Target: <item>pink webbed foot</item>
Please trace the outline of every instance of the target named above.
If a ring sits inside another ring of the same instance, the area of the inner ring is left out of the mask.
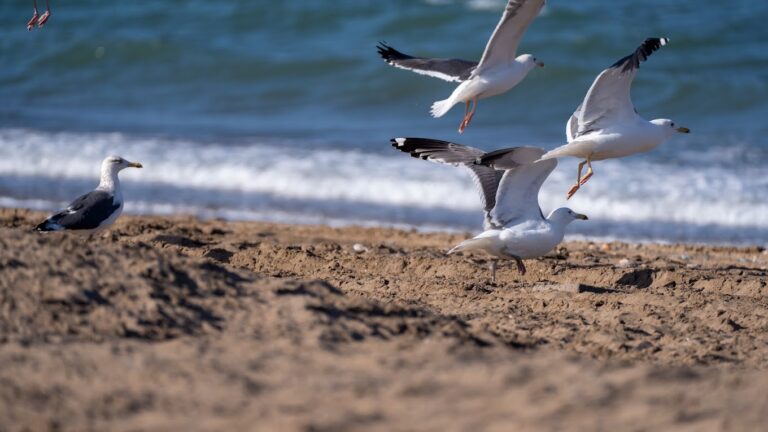
[[[42,16],[38,19],[37,24],[38,27],[43,27],[44,25],[48,20],[51,15],[50,11],[48,10],[46,10]]]
[[[39,18],[39,15],[37,10],[35,8],[32,18],[28,21],[27,26],[28,31],[31,31],[38,22]]]

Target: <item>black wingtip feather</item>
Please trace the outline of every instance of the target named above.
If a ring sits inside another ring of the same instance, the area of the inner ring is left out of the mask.
[[[513,148],[500,149],[486,153],[482,157],[477,160],[476,164],[487,166],[492,168],[496,168],[495,163],[510,153],[518,150],[518,146]],[[508,169],[512,168],[512,166],[505,165],[503,169]],[[506,160],[507,164],[510,162]],[[515,163],[514,165],[520,165]]]
[[[668,38],[647,38],[633,53],[622,58],[611,66],[613,68],[621,67],[621,71],[625,72],[640,68],[640,63],[645,61],[653,53],[670,42]]]
[[[388,45],[384,41],[380,41],[377,46],[377,52],[387,63],[391,63],[398,60],[404,60],[414,58],[410,56],[396,50],[392,47]]]

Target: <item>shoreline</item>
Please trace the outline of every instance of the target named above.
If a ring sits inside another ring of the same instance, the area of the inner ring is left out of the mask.
[[[368,223],[331,218],[321,219],[301,219],[293,215],[289,216],[290,221],[286,222],[273,220],[279,217],[262,218],[258,217],[248,218],[224,217],[216,213],[204,214],[189,212],[183,212],[173,213],[169,212],[143,213],[124,212],[121,217],[142,218],[165,218],[185,220],[190,219],[202,222],[215,221],[228,224],[248,223],[257,224],[269,224],[314,227],[323,227],[335,229],[351,228],[382,229],[398,230],[428,234],[444,234],[475,235],[482,231],[480,224],[474,229],[454,227],[439,225],[415,225],[403,222],[395,222],[389,223],[377,221]],[[768,250],[768,243],[764,244],[757,241],[716,241],[694,240],[672,240],[662,237],[637,238],[566,233],[564,243],[615,243],[678,246],[750,249]],[[4,206],[0,199],[0,212],[29,212],[39,215],[40,221],[59,207],[47,211],[40,206],[17,207],[11,206]]]
[[[528,273],[521,277],[510,262],[500,265],[497,284],[488,284],[487,257],[480,254],[445,256],[446,250],[466,237],[460,233],[426,233],[385,228],[311,226],[162,217],[123,216],[111,231],[90,241],[68,233],[42,234],[29,231],[44,213],[0,208],[0,382],[0,422],[37,429],[56,424],[65,429],[134,429],[195,427],[210,430],[258,424],[265,429],[359,429],[390,430],[462,428],[584,429],[607,428],[757,429],[764,424],[768,358],[768,253],[758,247],[567,242],[540,260],[527,260]]]

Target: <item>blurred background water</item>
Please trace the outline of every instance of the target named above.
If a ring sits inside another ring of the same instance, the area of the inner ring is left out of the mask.
[[[726,2],[662,1],[551,0],[526,34],[520,49],[544,60],[548,67],[534,70],[523,83],[505,95],[482,101],[474,121],[462,137],[455,132],[463,110],[459,106],[439,120],[427,115],[432,102],[447,97],[456,85],[391,68],[377,57],[375,46],[380,39],[409,54],[478,59],[502,11],[505,0],[387,0],[260,1],[66,2],[51,0],[53,14],[47,26],[28,33],[24,25],[31,14],[31,1],[13,0],[0,3],[0,205],[52,210],[95,185],[100,160],[109,153],[144,162],[145,170],[123,172],[128,213],[193,213],[204,217],[308,223],[396,225],[433,229],[479,230],[482,218],[472,183],[463,171],[416,160],[392,150],[388,139],[398,136],[420,136],[444,139],[488,149],[519,145],[554,147],[563,143],[565,123],[598,72],[633,50],[646,36],[668,36],[672,42],[644,63],[632,90],[636,108],[646,118],[668,117],[694,130],[689,136],[677,136],[649,154],[595,164],[596,176],[567,205],[590,216],[589,223],[572,224],[572,234],[588,238],[768,244],[768,25],[768,2],[734,0]],[[565,204],[565,194],[575,175],[577,159],[563,159],[541,193],[545,212]]]

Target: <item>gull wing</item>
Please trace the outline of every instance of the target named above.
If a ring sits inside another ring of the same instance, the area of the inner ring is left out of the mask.
[[[498,24],[487,44],[478,66],[475,70],[474,75],[486,69],[509,62],[516,58],[516,54],[519,43],[523,35],[531,23],[538,15],[546,0],[509,0]]]
[[[542,215],[537,200],[538,191],[542,183],[557,164],[556,160],[548,160],[534,163],[546,152],[542,149],[534,147],[517,147],[498,150],[487,153],[479,149],[445,141],[423,138],[397,138],[392,140],[392,146],[415,157],[434,162],[465,167],[470,170],[481,197],[485,216],[484,228],[488,229],[506,226],[509,222],[518,219],[529,213]],[[542,176],[533,180],[528,179],[533,176]],[[527,210],[516,209],[516,205]],[[534,201],[529,202],[531,193]]]
[[[589,89],[578,113],[578,134],[574,137],[584,134],[586,130],[599,128],[599,124],[605,121],[610,122],[631,118],[636,114],[630,93],[632,83],[641,63],[647,59],[651,54],[668,43],[669,39],[665,38],[648,38],[631,54],[624,57],[602,72],[595,80]]]
[[[503,175],[503,171],[496,170],[492,167],[478,164],[485,152],[480,149],[450,142],[426,138],[396,138],[391,140],[392,146],[401,151],[408,153],[413,157],[438,163],[467,168],[470,172],[481,199],[484,210],[486,214],[495,206],[496,194],[499,183]]]
[[[538,194],[543,183],[557,165],[556,159],[538,160],[546,151],[533,147],[522,147],[517,160],[523,163],[506,170],[498,188],[496,198],[496,205],[490,212],[491,224],[498,227],[508,227],[527,221],[535,220],[540,221],[545,219],[538,202]]]
[[[458,59],[416,57],[408,55],[396,50],[387,44],[380,42],[377,48],[379,55],[390,65],[402,69],[452,82],[460,82],[469,78],[477,65],[477,62]]]
[[[63,210],[51,216],[42,224],[37,228],[44,228],[44,225],[50,224],[59,226],[62,228],[72,230],[86,230],[98,228],[100,224],[111,216],[114,212],[120,208],[120,204],[116,202],[113,195],[103,190],[95,190],[77,198]]]

